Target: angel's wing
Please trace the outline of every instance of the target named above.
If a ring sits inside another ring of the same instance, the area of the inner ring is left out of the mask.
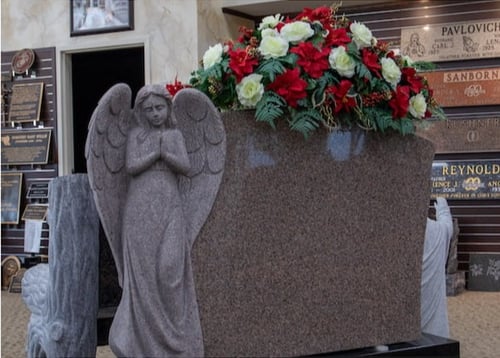
[[[132,121],[131,97],[131,90],[128,85],[121,83],[113,86],[102,96],[91,118],[85,151],[89,181],[94,193],[94,198],[101,220],[102,225],[110,246],[115,262],[118,274],[118,281],[121,287],[123,273],[123,266],[121,232],[122,224],[121,219],[126,197],[127,183],[127,176],[125,172],[125,165],[127,134]]]
[[[183,204],[188,230],[188,238],[192,245],[211,210],[219,189],[223,173],[226,151],[226,139],[225,130],[219,112],[205,94],[195,89],[187,88],[177,92],[173,100],[173,111],[177,121],[177,125],[183,134],[185,139],[191,167],[189,173],[180,179],[180,189],[183,200]]]

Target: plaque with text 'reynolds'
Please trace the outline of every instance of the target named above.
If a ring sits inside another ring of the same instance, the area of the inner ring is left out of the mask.
[[[22,179],[22,173],[1,173],[1,224],[18,224],[19,220],[20,201],[21,197]]]
[[[488,68],[464,70],[438,71],[421,73],[428,81],[430,86],[434,91],[434,96],[437,102],[443,107],[476,106],[500,104],[500,67]]]
[[[406,28],[402,28],[401,33],[401,53],[410,57],[416,61],[428,61],[432,62],[447,61],[459,61],[463,60],[500,57],[500,19],[491,19],[493,20],[474,21],[459,23],[436,24]]]
[[[11,102],[9,108],[9,115],[8,120],[11,122],[24,122],[39,121],[40,119],[41,104],[42,100],[44,83],[42,82],[36,83],[16,84],[12,86]]]
[[[432,185],[431,198],[442,197],[453,200],[500,199],[500,160],[490,160],[450,161],[433,161],[431,180]]]
[[[37,164],[47,164],[49,152],[51,135],[51,129],[37,129],[35,130],[10,130],[2,131],[1,138],[2,143],[1,154],[2,165],[14,165]]]

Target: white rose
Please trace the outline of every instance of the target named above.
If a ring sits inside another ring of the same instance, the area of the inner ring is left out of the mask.
[[[268,28],[275,28],[279,22],[281,22],[283,18],[280,14],[276,14],[276,15],[272,16],[274,15],[267,16],[263,18],[258,28],[258,30],[262,30]]]
[[[267,36],[262,39],[258,49],[262,55],[265,59],[281,57],[286,55],[289,47],[288,41],[280,36]]]
[[[273,37],[279,36],[279,32],[277,30],[268,28],[261,31],[261,36],[262,38],[270,36]]]
[[[356,64],[352,57],[346,52],[344,46],[340,46],[331,50],[329,57],[329,62],[331,67],[338,72],[342,76],[346,76],[344,77],[350,78],[354,75],[355,69]]]
[[[222,59],[223,48],[222,44],[217,44],[213,46],[210,46],[203,56],[203,65],[204,69],[208,69],[209,68],[217,63],[220,63]]]
[[[416,118],[424,118],[427,108],[425,97],[420,93],[410,98],[409,103],[409,109],[410,114]]]
[[[314,31],[311,27],[309,23],[301,21],[294,21],[296,22],[289,23],[283,26],[280,31],[281,35],[289,42],[296,43],[303,41],[314,35]]]
[[[355,22],[354,22],[350,25],[350,29],[353,35],[353,40],[359,49],[371,46],[373,37],[371,32],[368,27],[361,23]]]
[[[255,107],[262,97],[264,92],[264,87],[262,83],[261,84],[262,75],[255,74],[251,74],[243,78],[240,83],[236,87],[239,102],[244,106],[249,107]]]
[[[391,84],[394,88],[399,82],[401,77],[401,73],[400,69],[394,61],[390,58],[382,58],[381,61],[382,70],[382,74],[385,80]]]

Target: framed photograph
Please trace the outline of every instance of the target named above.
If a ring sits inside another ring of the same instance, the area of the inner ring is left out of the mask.
[[[70,25],[70,35],[75,36],[95,34],[122,31],[133,30],[134,26],[134,0],[70,0],[70,14],[71,18]]]

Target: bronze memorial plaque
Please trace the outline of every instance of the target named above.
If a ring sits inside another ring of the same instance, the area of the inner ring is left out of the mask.
[[[493,20],[474,21],[459,23],[436,24],[421,26],[402,28],[401,33],[401,51],[403,55],[407,55],[416,61],[428,61],[432,62],[447,61],[500,57],[500,19],[491,19]]]
[[[12,92],[9,110],[9,116],[8,120],[11,122],[21,122],[40,121],[40,114],[44,82],[38,82],[36,83],[16,84],[12,86]]]
[[[469,70],[460,70],[425,72],[421,74],[428,80],[429,84],[434,91],[434,96],[438,103],[443,107],[477,106],[488,105],[496,105],[500,104],[500,66],[493,68],[488,68]]]
[[[26,197],[29,199],[48,199],[48,190],[49,182],[40,182],[36,183],[32,183],[29,187]]]
[[[1,138],[2,143],[1,154],[2,165],[14,165],[37,164],[47,164],[49,152],[51,135],[51,129],[37,129],[35,130],[16,130],[2,131]]]
[[[449,161],[434,161],[432,167],[431,181],[432,185],[431,198],[442,197],[453,200],[486,199],[500,199],[500,160],[493,159],[491,160]]]
[[[1,224],[18,224],[19,220],[20,201],[21,197],[22,179],[22,173],[1,173]]]
[[[32,220],[45,221],[47,213],[48,205],[38,204],[28,204],[26,207],[24,212],[22,216],[22,220]]]
[[[417,134],[433,142],[435,146],[436,153],[456,153],[479,152],[493,152],[500,151],[500,116],[496,117],[486,118],[454,119],[450,118],[444,121],[436,121],[426,128],[417,128]]]
[[[35,58],[35,55],[32,49],[25,48],[17,52],[13,57],[11,63],[12,71],[16,74],[21,74],[25,73],[30,69],[34,62]]]

